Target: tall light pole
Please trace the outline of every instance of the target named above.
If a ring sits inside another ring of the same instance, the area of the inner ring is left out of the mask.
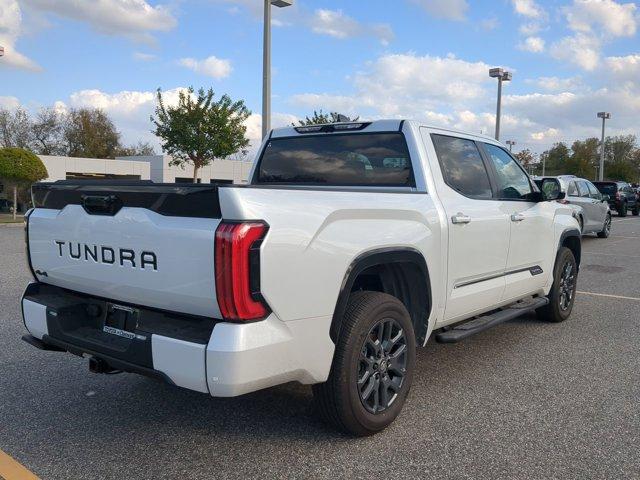
[[[262,110],[262,137],[265,138],[268,134],[271,128],[271,5],[282,8],[293,5],[293,0],[264,0],[264,20],[263,59],[263,87]]]
[[[513,150],[513,146],[516,145],[516,142],[512,140],[507,140],[505,143],[509,146],[509,150],[511,154]]]
[[[601,149],[600,156],[600,162],[598,172],[598,177],[599,181],[604,181],[604,171],[605,149],[605,124],[606,120],[611,118],[611,113],[607,112],[598,112],[597,117],[602,119]]]
[[[497,106],[496,119],[495,136],[496,140],[499,140],[500,134],[501,110],[502,90],[502,83],[506,81],[512,81],[512,73],[505,70],[501,68],[493,68],[489,70],[489,76],[492,78],[498,78],[498,85]]]

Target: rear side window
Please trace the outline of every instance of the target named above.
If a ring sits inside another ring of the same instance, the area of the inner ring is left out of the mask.
[[[597,189],[592,183],[587,181],[586,183],[588,187],[590,195],[591,198],[600,200],[602,197],[600,193]]]
[[[598,183],[596,184],[595,184],[597,189],[603,194],[609,195],[611,197],[615,196],[615,195],[617,191],[617,185],[613,183]]]
[[[390,133],[361,133],[330,135],[303,135],[292,137],[271,139],[267,144],[261,157],[256,180],[260,184],[302,184],[332,186],[384,186],[411,187],[415,186],[411,161],[404,135],[398,131]]]
[[[463,195],[474,198],[483,199],[491,199],[493,195],[486,168],[476,144],[474,141],[460,138],[433,134],[432,138],[441,167],[445,182],[452,188]]]

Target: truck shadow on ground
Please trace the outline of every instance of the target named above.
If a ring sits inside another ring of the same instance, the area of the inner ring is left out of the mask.
[[[69,387],[60,386],[66,395],[55,398],[40,398],[49,405],[52,413],[65,423],[67,434],[91,435],[108,442],[110,438],[117,441],[114,431],[146,442],[155,435],[174,431],[187,438],[194,436],[241,441],[245,438],[282,439],[292,440],[303,439],[314,441],[351,440],[348,436],[337,433],[318,419],[315,412],[311,387],[292,383],[279,386],[234,398],[215,398],[130,374],[97,377],[92,374],[75,371],[82,377],[81,384],[71,400]],[[414,383],[408,405],[412,404],[412,408],[428,408],[427,395],[434,395],[432,387],[465,382],[466,378],[487,374],[496,358],[509,356],[527,343],[530,331],[555,327],[538,321],[534,315],[527,315],[454,345],[443,345],[430,341],[426,348],[419,348]],[[49,388],[46,395],[55,395],[58,390]],[[87,383],[92,390],[86,393]],[[79,394],[84,398],[77,401]]]

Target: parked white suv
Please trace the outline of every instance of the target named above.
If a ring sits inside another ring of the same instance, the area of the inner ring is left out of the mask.
[[[507,150],[492,138],[425,126],[417,122],[393,120],[275,129],[260,149],[249,186],[68,181],[37,184],[33,189],[34,208],[27,216],[28,261],[35,281],[26,288],[22,303],[27,341],[40,349],[65,351],[89,357],[94,372],[126,371],[146,374],[186,388],[218,396],[234,396],[290,381],[312,384],[322,417],[338,428],[356,435],[370,435],[388,426],[403,408],[415,371],[416,345],[423,346],[433,334],[439,342],[454,342],[535,309],[546,321],[561,322],[571,314],[581,253],[580,229],[568,206],[554,201],[562,197],[557,179],[545,179],[546,198]]]

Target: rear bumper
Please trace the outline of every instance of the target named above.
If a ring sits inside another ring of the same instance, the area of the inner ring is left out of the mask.
[[[28,285],[22,300],[22,311],[25,325],[30,334],[44,345],[79,355],[99,358],[115,369],[151,376],[185,388],[222,397],[235,396],[272,386],[292,381],[308,384],[323,382],[328,376],[335,347],[329,337],[330,316],[283,322],[273,313],[263,321],[244,324],[238,324],[147,309],[139,306],[139,318],[134,338],[123,338],[103,331],[105,315],[95,313],[103,310],[108,301],[40,283]]]

